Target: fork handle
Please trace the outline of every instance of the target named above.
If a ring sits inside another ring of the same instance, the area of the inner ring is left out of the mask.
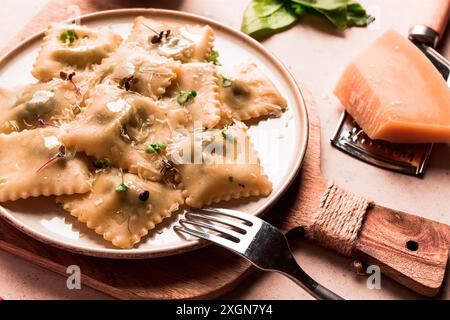
[[[311,278],[298,264],[295,260],[293,256],[291,256],[287,265],[281,270],[276,270],[289,278],[315,298],[319,300],[344,300],[344,299],[325,287],[321,285]]]

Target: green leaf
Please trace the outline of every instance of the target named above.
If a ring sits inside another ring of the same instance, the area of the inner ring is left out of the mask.
[[[177,99],[177,102],[181,105],[185,104],[196,97],[197,96],[197,92],[194,90],[190,90],[192,91],[181,91]]]
[[[354,26],[363,27],[368,25],[374,21],[375,21],[375,17],[372,16],[367,14],[366,10],[358,3],[351,0],[347,6],[347,22],[348,26]]]
[[[233,136],[227,133],[227,131],[229,127],[230,126],[226,125],[222,128],[221,133],[221,134],[224,140],[228,141],[232,141],[233,140]]]
[[[121,179],[121,183],[117,185],[116,190],[117,193],[123,193],[128,191],[129,190],[129,186],[124,182],[124,176],[123,171],[124,170],[120,169]]]
[[[212,50],[210,55],[207,59],[207,61],[212,63],[216,65],[220,64],[219,63],[218,59],[220,55],[220,53],[218,51],[214,50]]]
[[[222,75],[222,87],[226,88],[231,86],[232,84],[232,80],[233,82],[232,78],[228,77],[229,76]]]
[[[363,7],[358,3],[352,0],[291,0],[292,2],[297,4],[309,11],[315,12],[324,16],[336,26],[340,29],[345,29],[351,26],[366,26],[375,20],[374,18],[368,15]]]
[[[167,148],[166,144],[161,142],[159,142],[157,143],[151,144],[146,147],[145,150],[146,153],[155,153],[159,154],[164,150]]]
[[[341,29],[347,28],[347,4],[350,0],[291,0],[294,2],[299,4],[304,7],[304,8],[314,12],[314,11],[325,16],[329,20],[337,27]]]
[[[116,191],[116,192],[121,193],[125,192],[129,190],[129,188],[125,183],[121,183],[117,186]]]
[[[283,0],[253,0],[246,9],[244,15],[241,30],[245,33],[257,39],[262,39],[268,37],[273,34],[289,28],[298,21],[299,15],[291,7],[289,1]]]
[[[64,43],[68,43],[71,44],[77,40],[78,40],[79,36],[78,35],[73,29],[71,29],[64,31],[60,36],[60,41]]]

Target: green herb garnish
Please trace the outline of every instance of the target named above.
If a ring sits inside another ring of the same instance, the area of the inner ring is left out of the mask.
[[[116,188],[116,192],[121,193],[127,192],[129,189],[128,185],[124,182],[124,175],[122,170],[120,170],[121,176],[121,182]]]
[[[79,37],[77,33],[72,29],[71,29],[64,31],[60,36],[60,41],[64,43],[74,44],[72,43],[79,39]]]
[[[225,87],[230,87],[232,84],[232,78],[228,77],[224,75],[222,75],[222,87],[227,88]]]
[[[190,90],[192,91],[181,91],[177,99],[178,103],[181,105],[185,104],[196,97],[197,96],[197,92],[194,90]]]
[[[262,39],[291,27],[305,14],[310,13],[320,15],[326,18],[338,28],[342,30],[354,26],[363,27],[368,25],[376,19],[372,16],[368,15],[366,11],[360,4],[353,0],[253,0],[245,11],[241,29],[244,32],[257,39]]]
[[[93,162],[93,166],[97,169],[105,169],[110,167],[111,165],[111,161],[109,159],[105,158],[105,159],[96,160]]]
[[[207,61],[216,65],[220,64],[219,63],[218,59],[220,55],[218,51],[214,50],[212,50],[210,55],[207,59]]]
[[[233,135],[228,134],[227,131],[229,127],[230,126],[226,125],[222,128],[221,132],[221,136],[222,134],[223,139],[230,141],[231,141],[233,137],[231,136]]]
[[[159,142],[160,143],[151,144],[146,147],[145,150],[146,153],[155,153],[159,154],[164,150],[165,150],[167,146],[166,145],[165,143]]]

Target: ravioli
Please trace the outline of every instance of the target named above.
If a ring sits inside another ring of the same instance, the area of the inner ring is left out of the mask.
[[[80,221],[86,223],[87,227],[93,229],[106,240],[111,241],[114,246],[125,249],[130,248],[141,241],[141,238],[147,235],[149,230],[153,229],[166,218],[172,215],[183,203],[183,198],[180,190],[175,190],[159,183],[146,181],[132,174],[122,174],[116,169],[99,172],[94,180],[91,192],[83,195],[67,196],[60,197],[56,200],[62,204],[64,209],[68,211]],[[118,186],[123,182],[129,189],[121,192],[117,191]]]
[[[182,139],[179,143],[171,148],[170,155],[180,173],[181,179],[181,187],[186,198],[186,204],[192,207],[200,208],[217,202],[254,196],[268,196],[272,190],[272,185],[267,177],[263,172],[260,162],[247,135],[245,130],[233,125],[224,129],[202,133],[195,133]]]
[[[48,81],[58,76],[61,71],[69,73],[73,71],[83,71],[94,65],[100,64],[109,54],[117,49],[122,41],[122,37],[107,30],[100,29],[96,30],[83,26],[72,24],[53,23],[49,27],[45,34],[44,40],[38,57],[34,66],[32,73],[35,78],[41,81]]]
[[[169,95],[171,105],[180,105],[188,110],[190,115],[191,129],[195,126],[194,122],[197,122],[199,127],[210,128],[214,128],[219,122],[221,118],[221,110],[219,98],[219,87],[217,74],[215,66],[209,63],[186,63],[181,66],[181,71],[179,76],[171,87]],[[195,95],[180,104],[180,95],[192,93],[193,91]]]
[[[19,133],[13,133],[8,135],[0,134],[0,202],[11,201],[32,197],[67,194],[85,193],[90,190],[90,173],[87,165],[82,157],[76,156],[69,150],[64,150],[64,157],[56,158],[60,151],[62,144],[59,138],[57,129],[49,128],[48,129],[26,130]],[[56,160],[49,162],[52,158]]]
[[[140,47],[126,45],[120,48],[110,57],[104,60],[97,72],[102,82],[115,83],[125,87],[125,81],[129,81],[130,90],[155,99],[163,95],[172,82],[180,72],[181,63],[155,54],[150,54]]]
[[[169,24],[142,17],[137,17],[134,22],[132,31],[127,40],[128,43],[136,44],[146,49],[159,55],[172,58],[184,62],[204,62],[211,54],[215,37],[214,32],[209,26],[193,26],[187,25]],[[170,29],[170,34],[165,33],[160,42],[155,42],[154,37]]]
[[[162,161],[164,159],[162,154],[145,152],[148,145],[159,143],[168,144],[171,140],[171,134],[177,129],[182,128],[186,117],[186,111],[182,109],[171,110],[167,108],[159,108],[152,99],[109,85],[103,84],[98,86],[86,102],[86,107],[76,120],[62,128],[61,138],[65,145],[100,159],[108,159],[118,167],[126,169],[145,178],[157,181],[161,179]]]
[[[77,112],[81,110],[79,104],[81,103],[82,95],[80,87],[67,81],[55,79],[49,82],[27,85],[20,89],[14,94],[10,93],[7,99],[0,99],[1,103],[0,112],[0,133],[8,134],[14,132],[42,127],[56,127],[73,120]],[[74,77],[74,81],[78,81],[78,77]]]
[[[238,64],[231,68],[223,68],[221,78],[220,97],[221,105],[226,116],[230,118],[242,121],[269,115],[278,115],[287,108],[287,102],[267,76],[262,73],[254,63]]]

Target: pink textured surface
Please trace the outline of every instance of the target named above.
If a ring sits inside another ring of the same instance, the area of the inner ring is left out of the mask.
[[[404,0],[361,0],[367,7],[378,16],[377,22],[368,29],[352,29],[342,34],[337,33],[319,18],[311,17],[303,19],[302,23],[290,30],[266,40],[263,44],[276,55],[291,71],[299,83],[313,94],[318,104],[322,128],[322,169],[326,176],[349,190],[375,200],[379,204],[450,224],[449,204],[450,148],[447,144],[436,147],[426,176],[422,179],[404,176],[375,168],[353,159],[332,148],[329,143],[342,109],[331,93],[340,73],[351,58],[359,51],[385,30],[392,27],[405,34],[412,24],[426,22],[425,17],[432,17],[434,13],[431,3],[437,0],[408,0],[407,7]],[[290,242],[296,257],[307,272],[347,299],[414,299],[420,297],[383,276],[380,290],[369,290],[366,285],[366,277],[355,276],[350,260],[293,237]],[[103,299],[108,297],[85,286],[80,290],[67,290],[65,278],[40,268],[4,252],[0,252],[0,295],[6,299]],[[226,298],[247,299],[311,299],[305,292],[287,279],[277,274],[257,272],[230,294]],[[189,1],[177,0],[147,1],[156,7],[184,10],[212,18],[239,29],[242,11],[250,0],[195,0]],[[46,0],[3,0],[0,16],[0,26],[3,36],[0,40],[0,48],[45,4]],[[450,282],[448,278],[439,298],[450,299]],[[450,58],[450,33],[444,39],[443,53]]]

